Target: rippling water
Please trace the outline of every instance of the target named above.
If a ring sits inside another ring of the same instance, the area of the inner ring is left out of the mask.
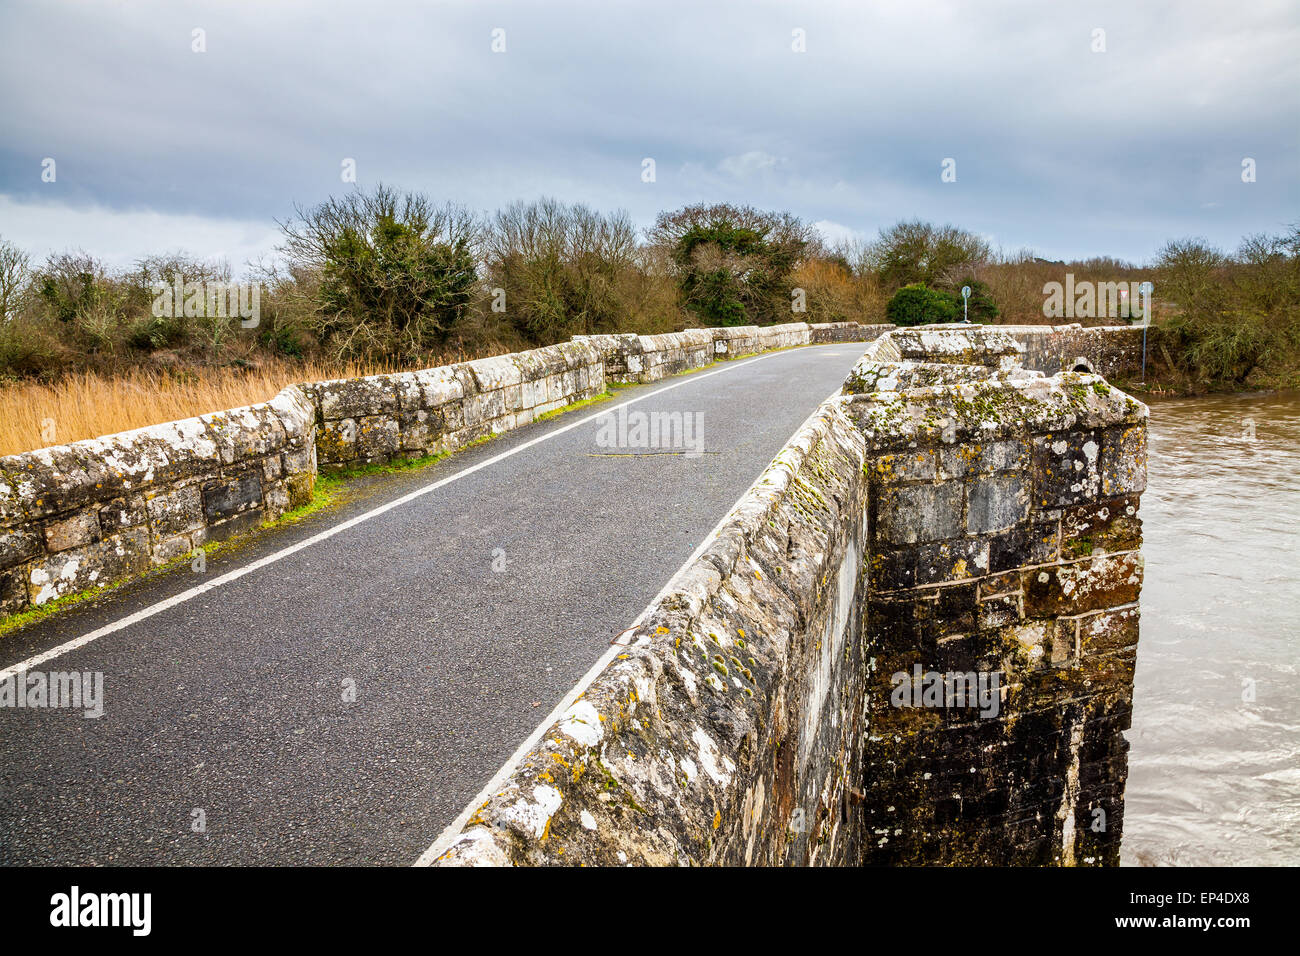
[[[1300,552],[1300,393],[1159,401],[1151,403],[1149,485],[1143,497],[1145,576],[1136,677],[1122,856],[1124,865],[1300,864]]]

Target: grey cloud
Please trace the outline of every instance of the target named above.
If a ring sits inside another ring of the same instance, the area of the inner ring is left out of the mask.
[[[362,185],[380,180],[487,209],[543,193],[604,208],[626,207],[640,223],[684,202],[719,199],[784,209],[866,234],[905,216],[956,222],[1013,249],[1028,245],[1053,258],[1109,253],[1144,260],[1168,237],[1200,233],[1224,245],[1299,217],[1300,13],[1288,4],[879,3],[439,3],[93,4],[48,0],[3,8],[0,77],[7,92],[0,120],[0,196],[25,208],[54,202],[100,218],[144,212],[269,225],[292,208],[341,191],[340,161],[355,158]],[[49,155],[58,161],[58,182],[40,182],[40,160]],[[1258,182],[1242,184],[1239,164],[1247,155],[1258,161]],[[944,157],[957,160],[957,183],[939,182]],[[491,53],[491,29],[505,28],[507,53]],[[656,159],[657,182],[640,181],[642,158]],[[194,28],[206,30],[207,53],[190,52]],[[1090,52],[1094,28],[1106,30],[1106,53]],[[186,235],[167,235],[157,246],[195,247]],[[806,32],[807,53],[790,50],[795,27]],[[1,221],[0,233],[24,241]]]

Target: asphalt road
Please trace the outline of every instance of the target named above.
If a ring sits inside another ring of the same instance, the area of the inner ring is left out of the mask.
[[[238,578],[31,668],[103,674],[103,717],[88,719],[79,711],[0,708],[0,864],[408,864],[413,862],[659,590],[821,401],[837,388],[865,346],[833,345],[779,352],[620,392],[614,402],[532,425],[418,471],[365,479],[346,502],[293,526],[272,529],[209,561],[201,576],[187,568],[131,586],[0,639],[1,670],[250,563],[512,449],[519,451]],[[697,456],[599,444],[599,420],[529,443],[629,399],[633,411],[701,414],[704,453]]]

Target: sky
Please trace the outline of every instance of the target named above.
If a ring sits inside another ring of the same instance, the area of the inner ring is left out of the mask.
[[[1197,235],[1229,250],[1246,234],[1279,232],[1300,215],[1300,3],[1259,0],[1101,3],[749,0],[439,2],[0,0],[0,235],[42,260],[49,253],[81,248],[120,268],[147,254],[176,251],[228,261],[240,275],[250,260],[274,255],[281,221],[303,206],[379,182],[486,211],[545,195],[606,210],[625,209],[642,226],[684,203],[728,201],[793,212],[833,239],[871,237],[898,220],[916,218],[966,227],[1007,253],[1027,248],[1050,260],[1106,255],[1145,263],[1170,239]],[[347,160],[355,164],[355,183],[344,181]]]

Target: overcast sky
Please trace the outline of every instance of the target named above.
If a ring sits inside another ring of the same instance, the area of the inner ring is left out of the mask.
[[[899,219],[916,217],[968,227],[1009,252],[1026,246],[1051,259],[1108,254],[1144,262],[1169,238],[1199,234],[1229,249],[1246,233],[1277,231],[1300,218],[1300,8],[1295,2],[920,2],[517,0],[513,2],[128,2],[109,0],[0,0],[0,234],[35,254],[80,247],[120,266],[145,253],[180,249],[241,264],[277,244],[276,218],[346,189],[341,163],[353,158],[361,187],[383,182],[485,210],[542,194],[628,212],[644,226],[660,211],[696,201],[732,201],[794,212],[831,236],[869,236]],[[956,182],[940,180],[946,158],[955,160]],[[1254,159],[1256,182],[1241,181],[1245,158]],[[645,158],[655,160],[655,182],[641,181]],[[41,179],[45,159],[55,160],[55,182]],[[496,29],[504,30],[505,52],[492,51]],[[198,28],[207,50],[193,52]]]

